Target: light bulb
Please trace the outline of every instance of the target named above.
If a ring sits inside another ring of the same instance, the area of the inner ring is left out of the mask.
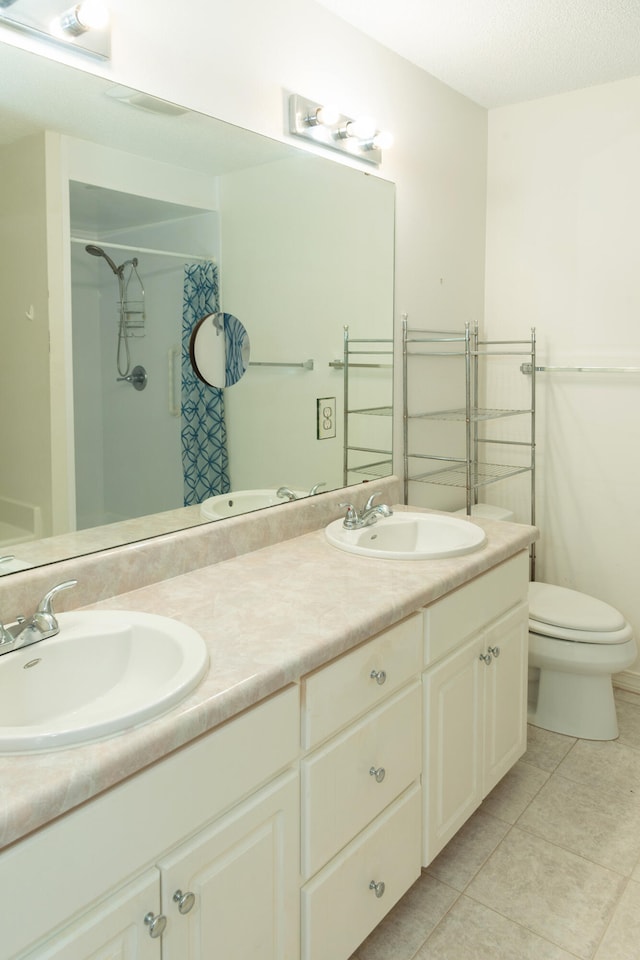
[[[379,131],[374,135],[372,142],[375,149],[388,149],[393,145],[394,139],[393,134],[389,131]]]
[[[371,140],[376,133],[376,124],[372,117],[363,116],[351,121],[347,125],[347,135],[362,140]]]
[[[107,26],[109,18],[109,13],[105,4],[100,0],[83,0],[76,8],[76,15],[79,21],[88,29],[102,29]]]
[[[77,37],[92,29],[102,29],[107,26],[109,17],[108,9],[101,0],[85,0],[77,4],[52,21],[49,31],[58,38]]]
[[[318,106],[305,120],[306,125],[311,127],[320,126],[332,126],[339,120],[340,114],[337,108],[329,104]]]

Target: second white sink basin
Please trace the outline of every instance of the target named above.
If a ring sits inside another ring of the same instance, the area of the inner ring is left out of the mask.
[[[200,504],[200,512],[205,519],[212,520],[224,519],[271,506],[289,502],[286,497],[278,497],[275,489],[256,489],[254,490],[241,490],[208,498]],[[297,490],[293,491],[297,499],[308,497],[307,492]]]
[[[415,560],[447,558],[463,555],[479,549],[486,544],[486,536],[482,528],[468,521],[445,515],[403,511],[386,518],[379,518],[374,524],[355,530],[344,529],[342,518],[334,521],[325,528],[326,537],[333,546],[351,553],[379,559]]]
[[[109,736],[148,721],[166,712],[187,696],[202,678],[208,666],[208,653],[202,637],[188,626],[165,617],[125,611],[80,611],[59,614],[60,633],[53,637],[0,656],[0,753],[29,752],[60,748]]]

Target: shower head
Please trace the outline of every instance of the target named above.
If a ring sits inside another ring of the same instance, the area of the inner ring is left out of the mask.
[[[117,267],[113,260],[111,259],[101,247],[93,244],[90,244],[85,247],[86,252],[93,256],[104,258],[111,268],[115,275],[120,276],[121,268]]]

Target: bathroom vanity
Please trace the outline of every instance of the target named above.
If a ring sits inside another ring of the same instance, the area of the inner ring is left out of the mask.
[[[410,562],[361,559],[333,549],[318,531],[95,605],[161,613],[183,620],[204,635],[210,654],[210,673],[188,700],[158,720],[112,739],[55,753],[0,759],[0,781],[4,786],[0,882],[3,892],[0,960],[84,960],[98,956],[179,960],[208,956],[270,960],[347,960],[526,748],[526,703],[528,543],[536,536],[532,527],[483,521],[489,543],[479,552],[454,559]]]

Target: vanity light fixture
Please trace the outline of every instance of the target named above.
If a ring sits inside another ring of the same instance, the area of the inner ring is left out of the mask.
[[[84,53],[106,59],[110,56],[109,10],[105,0],[79,0],[68,9],[64,9],[65,0],[0,0],[0,25],[34,36],[51,43],[62,44]]]
[[[292,93],[289,97],[289,133],[315,144],[333,149],[373,164],[378,165],[382,162],[382,149],[392,143],[391,135],[378,130],[374,120],[365,117],[353,118],[344,115],[331,106],[314,102]]]

